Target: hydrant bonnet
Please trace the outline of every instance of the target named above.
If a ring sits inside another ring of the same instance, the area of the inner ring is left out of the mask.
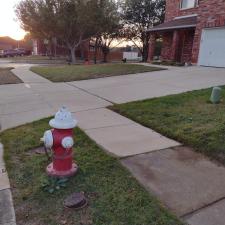
[[[54,128],[59,129],[71,129],[75,127],[76,127],[77,123],[78,122],[74,119],[73,119],[72,115],[68,110],[66,107],[62,107],[55,115],[54,119],[50,120],[49,125]]]

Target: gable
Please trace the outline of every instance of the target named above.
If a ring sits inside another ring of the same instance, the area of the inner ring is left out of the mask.
[[[175,17],[191,15],[193,14],[197,14],[202,17],[205,17],[213,19],[215,17],[220,16],[225,16],[225,4],[224,0],[198,0],[198,6],[193,8],[181,9],[180,8],[181,0],[166,0],[166,9],[165,22],[174,19]]]
[[[169,21],[175,18],[176,17],[180,16],[184,16],[194,14],[196,14],[198,10],[198,7],[184,9],[180,9],[181,4],[181,0],[166,0],[166,10],[165,21]]]

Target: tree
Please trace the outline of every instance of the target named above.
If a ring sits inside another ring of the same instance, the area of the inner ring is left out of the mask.
[[[29,33],[25,35],[23,39],[22,41],[21,39],[22,45],[22,46],[26,48],[26,49],[30,49],[31,51],[32,47],[32,43],[33,44],[31,35]]]
[[[55,38],[60,39],[70,51],[71,59],[72,63],[76,62],[75,52],[78,46],[98,33],[100,28],[100,25],[104,19],[105,14],[103,13],[102,2],[107,0],[41,0],[22,0],[17,6],[16,11],[17,15],[22,25],[23,29],[29,32],[34,36],[49,40],[52,43]]]
[[[108,25],[104,32],[97,36],[95,40],[95,51],[98,49],[100,49],[103,55],[103,62],[107,62],[107,57],[111,50],[119,45],[123,40],[122,36],[121,35],[122,26],[119,22],[119,20],[111,20],[114,22],[108,22]]]
[[[75,54],[76,48],[80,46],[84,42],[88,40],[99,31],[99,24],[102,17],[102,9],[100,4],[98,0],[91,0],[87,1],[79,0],[71,0],[64,3],[61,9],[59,18],[61,18],[57,22],[59,29],[58,36],[63,40],[64,40],[66,45],[69,49],[71,54],[73,64],[76,60]]]
[[[49,0],[44,1],[32,0],[23,0],[18,4],[16,8],[16,12],[17,16],[21,23],[22,28],[26,31],[28,31],[33,38],[42,39],[48,40],[48,49],[50,48],[52,41],[56,31],[55,28],[55,23],[56,17],[55,19],[54,4],[56,2]]]
[[[122,26],[121,22],[120,13],[119,15],[118,5],[117,1],[111,0],[102,0],[101,2],[102,14],[103,12],[102,18],[99,24],[99,26],[98,33],[91,39],[94,41],[95,45],[95,51],[94,60],[96,64],[97,52],[99,50],[101,50],[103,54],[103,62],[107,62],[107,56],[109,53],[113,43],[119,36],[120,30]]]
[[[150,35],[147,30],[156,25],[163,22],[164,18],[165,10],[165,0],[125,0],[125,1],[122,7],[123,9],[123,14],[122,14],[125,26],[124,27],[124,35],[127,39],[132,41],[139,49],[142,55],[143,61],[147,61]]]

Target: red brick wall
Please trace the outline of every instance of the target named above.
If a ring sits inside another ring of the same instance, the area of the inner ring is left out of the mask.
[[[162,46],[161,55],[162,60],[172,60],[171,53],[171,48],[173,36],[173,33],[171,32],[167,32],[169,33],[164,33],[162,39],[163,37],[163,42]]]
[[[175,60],[183,62],[191,62],[192,54],[193,39],[194,35],[194,30],[190,30],[181,30],[178,32],[177,45],[171,48],[172,44],[173,36],[173,32],[168,32],[163,34],[163,44],[162,48],[161,55],[162,60]],[[175,47],[178,51],[175,52]]]
[[[108,54],[107,59],[107,61],[122,61],[123,57],[123,52],[117,51],[112,51]],[[98,51],[97,54],[97,60],[99,61],[103,61],[103,55],[101,51]],[[92,60],[90,61],[94,60],[94,51],[90,51],[89,54],[89,60]]]
[[[169,21],[175,18],[175,17],[188,15],[192,14],[196,14],[198,11],[198,7],[189,9],[181,10],[180,9],[180,0],[166,0],[166,10],[165,21]],[[206,1],[208,0],[204,0],[202,1]]]
[[[184,32],[183,41],[183,46],[181,60],[183,62],[191,62],[192,54],[193,39],[194,35],[194,31],[192,30],[188,30]]]
[[[199,0],[199,3],[197,7],[191,9],[181,10],[180,9],[180,0],[166,0],[166,14],[165,21],[168,21],[174,19],[174,17],[189,15],[194,14],[198,14],[198,21],[195,33],[194,42],[193,40],[192,57],[192,61],[193,63],[197,63],[199,51],[201,36],[202,30],[203,28],[225,26],[225,0]],[[191,40],[189,40],[186,47],[186,51],[190,51],[191,50],[187,46],[191,44]],[[187,55],[189,54],[184,54]]]

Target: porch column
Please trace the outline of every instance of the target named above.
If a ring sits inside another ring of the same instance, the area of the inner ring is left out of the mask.
[[[147,61],[149,62],[153,61],[154,54],[156,42],[156,34],[154,33],[153,32],[150,36],[149,44],[148,59]]]
[[[178,47],[179,39],[179,35],[178,30],[176,30],[173,32],[173,36],[171,50],[171,60],[177,61],[176,60]]]

